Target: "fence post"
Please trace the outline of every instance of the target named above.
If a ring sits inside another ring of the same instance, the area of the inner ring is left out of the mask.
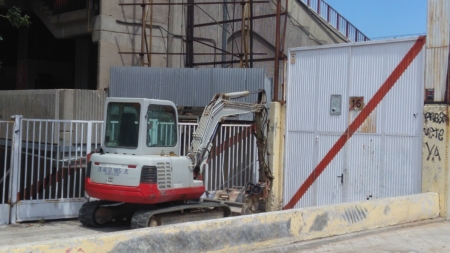
[[[86,155],[90,153],[92,148],[92,122],[90,121],[88,121],[87,126],[87,131],[86,148]]]
[[[327,22],[331,23],[330,22],[330,12],[331,8],[329,4],[328,6],[327,9]]]
[[[340,14],[337,14],[337,23],[336,27],[339,32],[341,32],[340,29],[340,16],[341,18]]]
[[[14,120],[14,125],[13,140],[11,152],[12,157],[11,158],[11,194],[11,204],[10,223],[15,225],[17,218],[17,207],[19,187],[18,186],[19,182],[20,166],[21,153],[22,121],[23,115],[14,115],[10,118]]]
[[[91,153],[92,147],[92,123],[93,122],[89,121],[87,123],[87,128],[86,145],[86,157]],[[86,201],[91,201],[91,199],[90,197],[84,189],[84,197],[88,200]],[[86,167],[87,165],[87,159],[86,161]]]
[[[321,15],[321,0],[317,0],[317,12],[319,15],[320,17]]]

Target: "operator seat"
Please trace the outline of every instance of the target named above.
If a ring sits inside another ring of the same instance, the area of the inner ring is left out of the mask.
[[[136,119],[136,115],[132,113],[123,113],[121,117],[120,126],[120,130],[118,139],[119,143],[119,146],[133,147],[137,147],[138,135],[138,126],[139,125],[135,124]]]

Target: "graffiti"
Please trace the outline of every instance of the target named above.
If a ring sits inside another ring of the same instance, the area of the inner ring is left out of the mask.
[[[440,162],[441,160],[438,148],[436,145],[433,145],[430,150],[430,147],[427,141],[426,146],[428,151],[428,155],[426,160],[429,161],[431,159],[434,163],[434,159],[437,158]]]
[[[424,134],[424,135],[430,138],[431,139],[435,138],[442,142],[444,134],[444,129],[440,129],[431,127],[428,128],[423,128]]]
[[[425,123],[429,122],[427,121],[439,124],[446,123],[448,119],[448,118],[446,114],[442,112],[438,113],[426,112],[425,114],[424,112],[425,122]]]

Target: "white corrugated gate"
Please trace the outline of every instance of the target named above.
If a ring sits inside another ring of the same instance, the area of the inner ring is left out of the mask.
[[[288,65],[285,160],[283,205],[286,209],[338,203],[419,193],[421,189],[422,129],[424,73],[424,62],[423,37],[410,39],[357,43],[305,48],[297,48],[289,50],[290,61]]]

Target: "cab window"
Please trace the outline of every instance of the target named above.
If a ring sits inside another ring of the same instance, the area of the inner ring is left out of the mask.
[[[112,102],[108,104],[107,111],[106,127],[105,138],[105,147],[115,147],[135,149],[138,145],[139,128],[140,110],[140,103],[124,103]]]
[[[174,147],[177,143],[177,132],[176,113],[175,109],[171,106],[167,105],[149,105],[147,113],[147,147]]]

